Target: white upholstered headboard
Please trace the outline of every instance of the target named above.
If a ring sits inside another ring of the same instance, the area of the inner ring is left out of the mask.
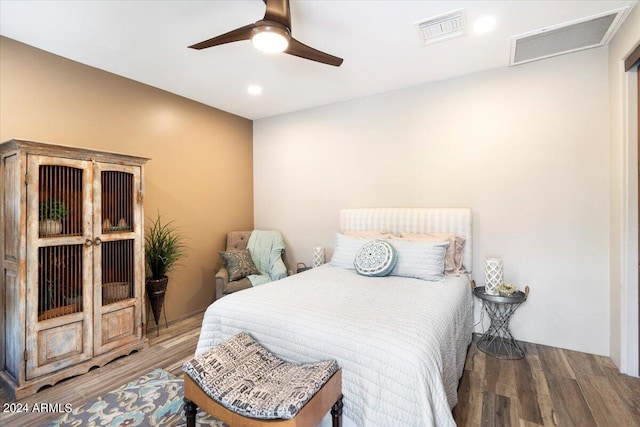
[[[473,259],[472,246],[472,214],[470,208],[359,208],[357,209],[341,209],[340,214],[340,231],[361,230],[384,230],[399,235],[402,231],[417,233],[442,232],[449,232],[465,237],[465,244],[463,250],[463,264],[467,272],[471,272]]]

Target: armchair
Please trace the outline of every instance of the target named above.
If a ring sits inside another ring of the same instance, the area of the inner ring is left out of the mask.
[[[216,301],[226,295],[239,291],[253,287],[251,280],[247,277],[244,277],[237,280],[229,280],[229,273],[223,264],[215,277],[216,281]],[[251,231],[232,231],[227,234],[226,245],[225,252],[233,252],[242,251],[246,249],[253,232]],[[280,263],[282,269],[285,269],[285,276],[286,274],[286,268],[284,264]],[[267,282],[269,279],[267,276]]]

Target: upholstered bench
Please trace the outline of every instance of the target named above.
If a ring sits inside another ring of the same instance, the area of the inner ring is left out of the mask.
[[[341,370],[334,360],[302,364],[285,362],[258,343],[247,333],[241,332],[208,351],[184,363],[184,396],[187,427],[194,427],[197,407],[233,427],[315,427],[330,409],[332,415],[333,427],[340,427],[342,411]]]

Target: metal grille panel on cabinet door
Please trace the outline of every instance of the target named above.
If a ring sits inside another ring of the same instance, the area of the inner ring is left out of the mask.
[[[134,198],[133,200],[133,175],[129,173],[117,171],[104,171],[101,173],[102,183],[102,193],[101,197],[102,213],[102,229],[103,233],[110,233],[128,231],[132,231]]]
[[[83,170],[65,166],[41,165],[39,169],[39,237],[50,237],[62,235],[67,236],[82,236],[82,178]]]
[[[133,293],[134,273],[134,240],[119,240],[121,241],[104,242],[102,245],[102,261],[103,305],[109,304],[134,297]]]
[[[82,245],[64,245],[60,246],[41,247],[38,250],[38,321],[46,320],[68,314],[80,312],[83,310],[82,303]]]

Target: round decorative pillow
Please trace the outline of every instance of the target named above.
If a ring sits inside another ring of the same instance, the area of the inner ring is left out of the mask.
[[[391,244],[386,241],[380,240],[373,240],[361,247],[357,253],[354,261],[354,265],[357,272],[362,275],[379,277],[388,275],[396,265],[398,257],[395,249]]]

